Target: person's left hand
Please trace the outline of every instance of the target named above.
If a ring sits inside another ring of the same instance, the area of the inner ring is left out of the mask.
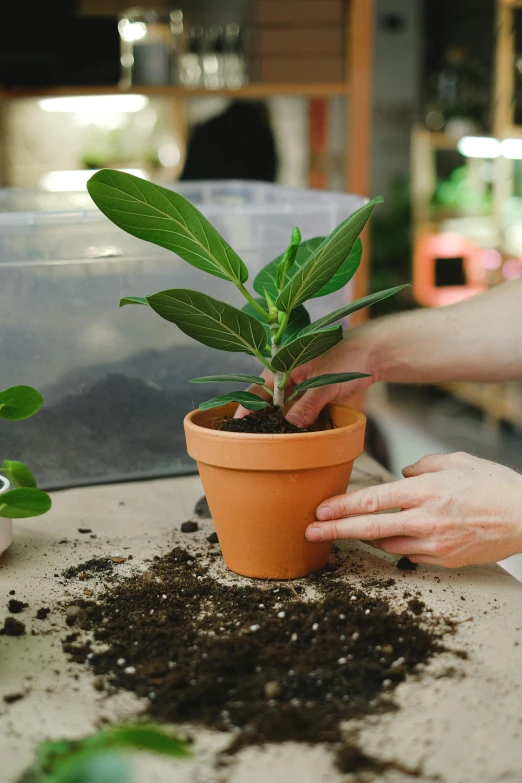
[[[388,553],[405,555],[413,562],[456,568],[466,565],[492,563],[522,551],[522,476],[507,467],[463,453],[429,455],[403,470],[405,479],[356,491],[327,499],[316,510],[317,521],[308,526],[305,537],[312,542],[342,539],[360,539]],[[401,508],[400,512],[375,514],[392,510]]]

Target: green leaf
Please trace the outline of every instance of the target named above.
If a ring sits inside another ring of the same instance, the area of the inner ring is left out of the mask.
[[[341,326],[339,326],[319,331],[299,337],[293,341],[284,345],[272,359],[272,367],[277,371],[286,373],[290,373],[294,368],[306,363],[321,355],[327,351],[342,340],[343,335]]]
[[[43,403],[43,399],[40,393],[31,387],[22,385],[8,388],[0,392],[0,418],[13,421],[26,419],[34,415],[41,407]]]
[[[238,391],[236,392],[231,392],[213,398],[200,404],[199,407],[202,410],[207,410],[224,405],[230,402],[237,402],[247,409],[253,411],[264,409],[270,404],[251,392]]]
[[[270,262],[260,271],[254,280],[253,285],[254,290],[260,295],[265,296],[265,290],[274,301],[277,298],[279,293],[277,282],[277,270],[280,263],[282,262],[284,254],[282,254]],[[311,256],[314,251],[321,245],[325,238],[323,237],[316,237],[300,243],[292,268],[292,276],[298,272]]]
[[[12,489],[0,496],[0,517],[15,519],[39,516],[48,512],[52,505],[51,498],[44,492],[38,489],[31,487]]]
[[[310,389],[332,384],[347,382],[366,377],[372,377],[368,374],[355,372],[347,372],[345,373],[334,373],[321,375],[310,378],[296,385],[294,389],[294,393],[303,391]]]
[[[301,334],[305,334],[325,327],[332,323],[345,317],[393,295],[409,285],[408,284],[398,286],[376,293],[367,296],[342,307],[328,315],[324,316],[316,321],[305,327]]]
[[[300,305],[291,312],[289,321],[283,337],[283,344],[285,344],[293,339],[310,324],[310,318],[309,314],[304,306]],[[267,349],[263,354],[270,357],[270,347],[271,337],[269,324],[266,321],[262,320],[257,312],[249,302],[241,310],[259,320],[264,327],[267,335]],[[264,302],[260,297],[255,300],[262,304]]]
[[[202,293],[186,289],[169,289],[147,297],[147,301],[154,311],[166,320],[176,324],[185,334],[208,346],[225,351],[259,353],[266,347],[266,331],[260,321],[244,312]]]
[[[292,232],[291,241],[288,247],[283,254],[282,259],[277,267],[276,278],[277,289],[280,290],[284,285],[287,273],[294,264],[299,246],[301,242],[301,234],[298,227],[295,226]]]
[[[174,735],[171,735],[152,725],[126,725],[116,726],[86,739],[85,746],[89,748],[128,748],[146,751],[170,757],[187,757],[191,755],[188,744]]]
[[[240,285],[248,279],[248,270],[241,259],[196,207],[179,194],[129,174],[109,169],[103,169],[95,174],[87,183],[88,192],[99,209],[115,224],[132,235],[173,251],[190,264],[203,271]]]
[[[300,305],[292,310],[288,324],[283,336],[282,345],[285,345],[295,339],[310,322],[310,316],[304,305]]]
[[[101,751],[90,756],[84,752],[62,761],[55,771],[47,777],[36,778],[35,783],[132,783],[133,777],[127,761],[118,754],[108,751]]]
[[[2,465],[0,471],[9,481],[13,488],[33,487],[34,488],[37,486],[35,478],[27,466],[20,462],[11,460],[4,460]]]
[[[357,238],[348,256],[338,270],[328,282],[318,291],[309,298],[313,299],[328,295],[337,291],[344,287],[353,277],[359,266],[361,260],[363,247],[360,238]]]
[[[317,292],[324,288],[343,264],[350,253],[356,240],[376,206],[383,199],[379,197],[357,211],[337,227],[324,241],[305,264],[300,271],[296,273],[283,289],[276,300],[277,309],[287,312],[313,296]]]
[[[204,376],[190,380],[189,382],[194,384],[227,382],[242,383],[263,384],[265,383],[264,379],[259,376],[244,374],[233,374],[229,375]]]
[[[143,305],[148,306],[148,302],[146,297],[131,296],[127,296],[120,300],[120,307],[131,304],[138,305]]]

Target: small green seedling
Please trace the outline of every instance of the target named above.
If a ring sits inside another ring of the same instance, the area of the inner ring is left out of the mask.
[[[244,287],[250,275],[244,262],[201,213],[181,195],[123,172],[106,169],[98,172],[89,180],[87,187],[93,201],[112,222],[132,235],[169,249],[200,270],[232,283],[248,301],[242,310],[197,291],[179,288],[168,289],[146,296],[129,296],[122,299],[120,305],[136,304],[149,306],[164,319],[175,324],[187,335],[208,346],[221,350],[251,354],[273,375],[273,391],[256,375],[219,375],[193,379],[191,383],[224,382],[259,384],[272,398],[273,405],[281,408],[306,389],[368,377],[365,373],[347,372],[317,376],[295,386],[292,394],[285,399],[285,389],[295,368],[323,354],[343,340],[343,329],[339,321],[349,315],[398,292],[405,286],[394,287],[348,304],[313,322],[304,306],[307,300],[328,295],[342,288],[351,280],[361,261],[362,245],[359,236],[380,198],[375,199],[344,220],[328,237],[318,237],[302,241],[299,229],[294,227],[288,248],[263,268],[252,282],[255,296]],[[261,410],[270,403],[250,391],[234,391],[214,398],[199,405],[204,411],[231,401],[239,402],[248,410]]]
[[[51,507],[51,499],[46,493],[38,489],[35,479],[30,470],[21,462],[10,460],[4,460],[0,467],[0,474],[8,479],[12,488],[0,495],[0,517],[15,519],[39,516],[46,513]],[[29,418],[38,412],[43,403],[43,399],[40,393],[31,387],[27,386],[14,386],[0,392],[0,419],[11,421],[19,421]]]
[[[153,725],[123,725],[108,728],[88,737],[73,741],[63,740],[43,742],[37,747],[33,764],[19,779],[18,783],[132,783],[131,771],[121,751],[145,751],[164,756],[185,758],[191,755],[187,742],[167,733],[160,728]]]

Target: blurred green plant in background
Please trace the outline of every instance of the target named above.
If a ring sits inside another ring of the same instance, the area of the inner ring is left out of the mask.
[[[371,266],[370,293],[389,287],[409,283],[411,279],[412,259],[411,212],[409,181],[407,177],[401,175],[392,183],[386,199],[386,208],[379,213],[375,213],[371,224]],[[405,288],[391,301],[384,300],[372,306],[371,317],[374,318],[401,310],[413,308],[411,288]]]

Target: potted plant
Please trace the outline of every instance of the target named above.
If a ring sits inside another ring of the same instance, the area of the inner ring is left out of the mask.
[[[38,489],[34,478],[30,470],[21,462],[4,459],[0,469],[0,555],[11,545],[13,536],[12,519],[38,516],[47,512],[51,506],[51,499],[46,493]],[[0,418],[9,421],[19,421],[33,416],[40,408],[43,403],[43,399],[39,392],[28,386],[14,386],[0,392]]]
[[[215,349],[252,354],[273,376],[273,393],[257,375],[225,375],[192,379],[192,383],[223,382],[259,384],[272,399],[271,404],[251,391],[233,391],[209,400],[184,418],[188,452],[197,462],[227,567],[241,574],[252,577],[282,579],[298,577],[323,567],[329,557],[330,543],[311,544],[305,540],[305,529],[314,518],[315,507],[326,497],[346,491],[354,460],[363,450],[365,416],[349,407],[330,406],[329,424],[315,431],[289,433],[284,426],[284,407],[305,389],[365,377],[356,371],[315,377],[297,385],[288,398],[284,392],[293,369],[323,354],[342,340],[341,318],[399,291],[402,285],[348,304],[312,323],[303,303],[309,299],[324,296],[344,287],[358,268],[362,251],[359,236],[379,199],[373,200],[345,220],[328,236],[301,241],[300,231],[294,227],[289,245],[282,255],[267,264],[252,283],[257,298],[245,287],[249,272],[241,258],[192,204],[176,193],[127,174],[107,169],[97,173],[88,181],[88,191],[99,209],[114,223],[132,235],[170,249],[196,268],[232,283],[247,301],[242,310],[197,291],[175,288],[144,296],[123,297],[119,305],[146,305],[194,339]],[[239,403],[253,412],[251,433],[227,431],[227,421]],[[273,419],[275,414],[281,422],[280,433],[263,429],[263,417]]]

